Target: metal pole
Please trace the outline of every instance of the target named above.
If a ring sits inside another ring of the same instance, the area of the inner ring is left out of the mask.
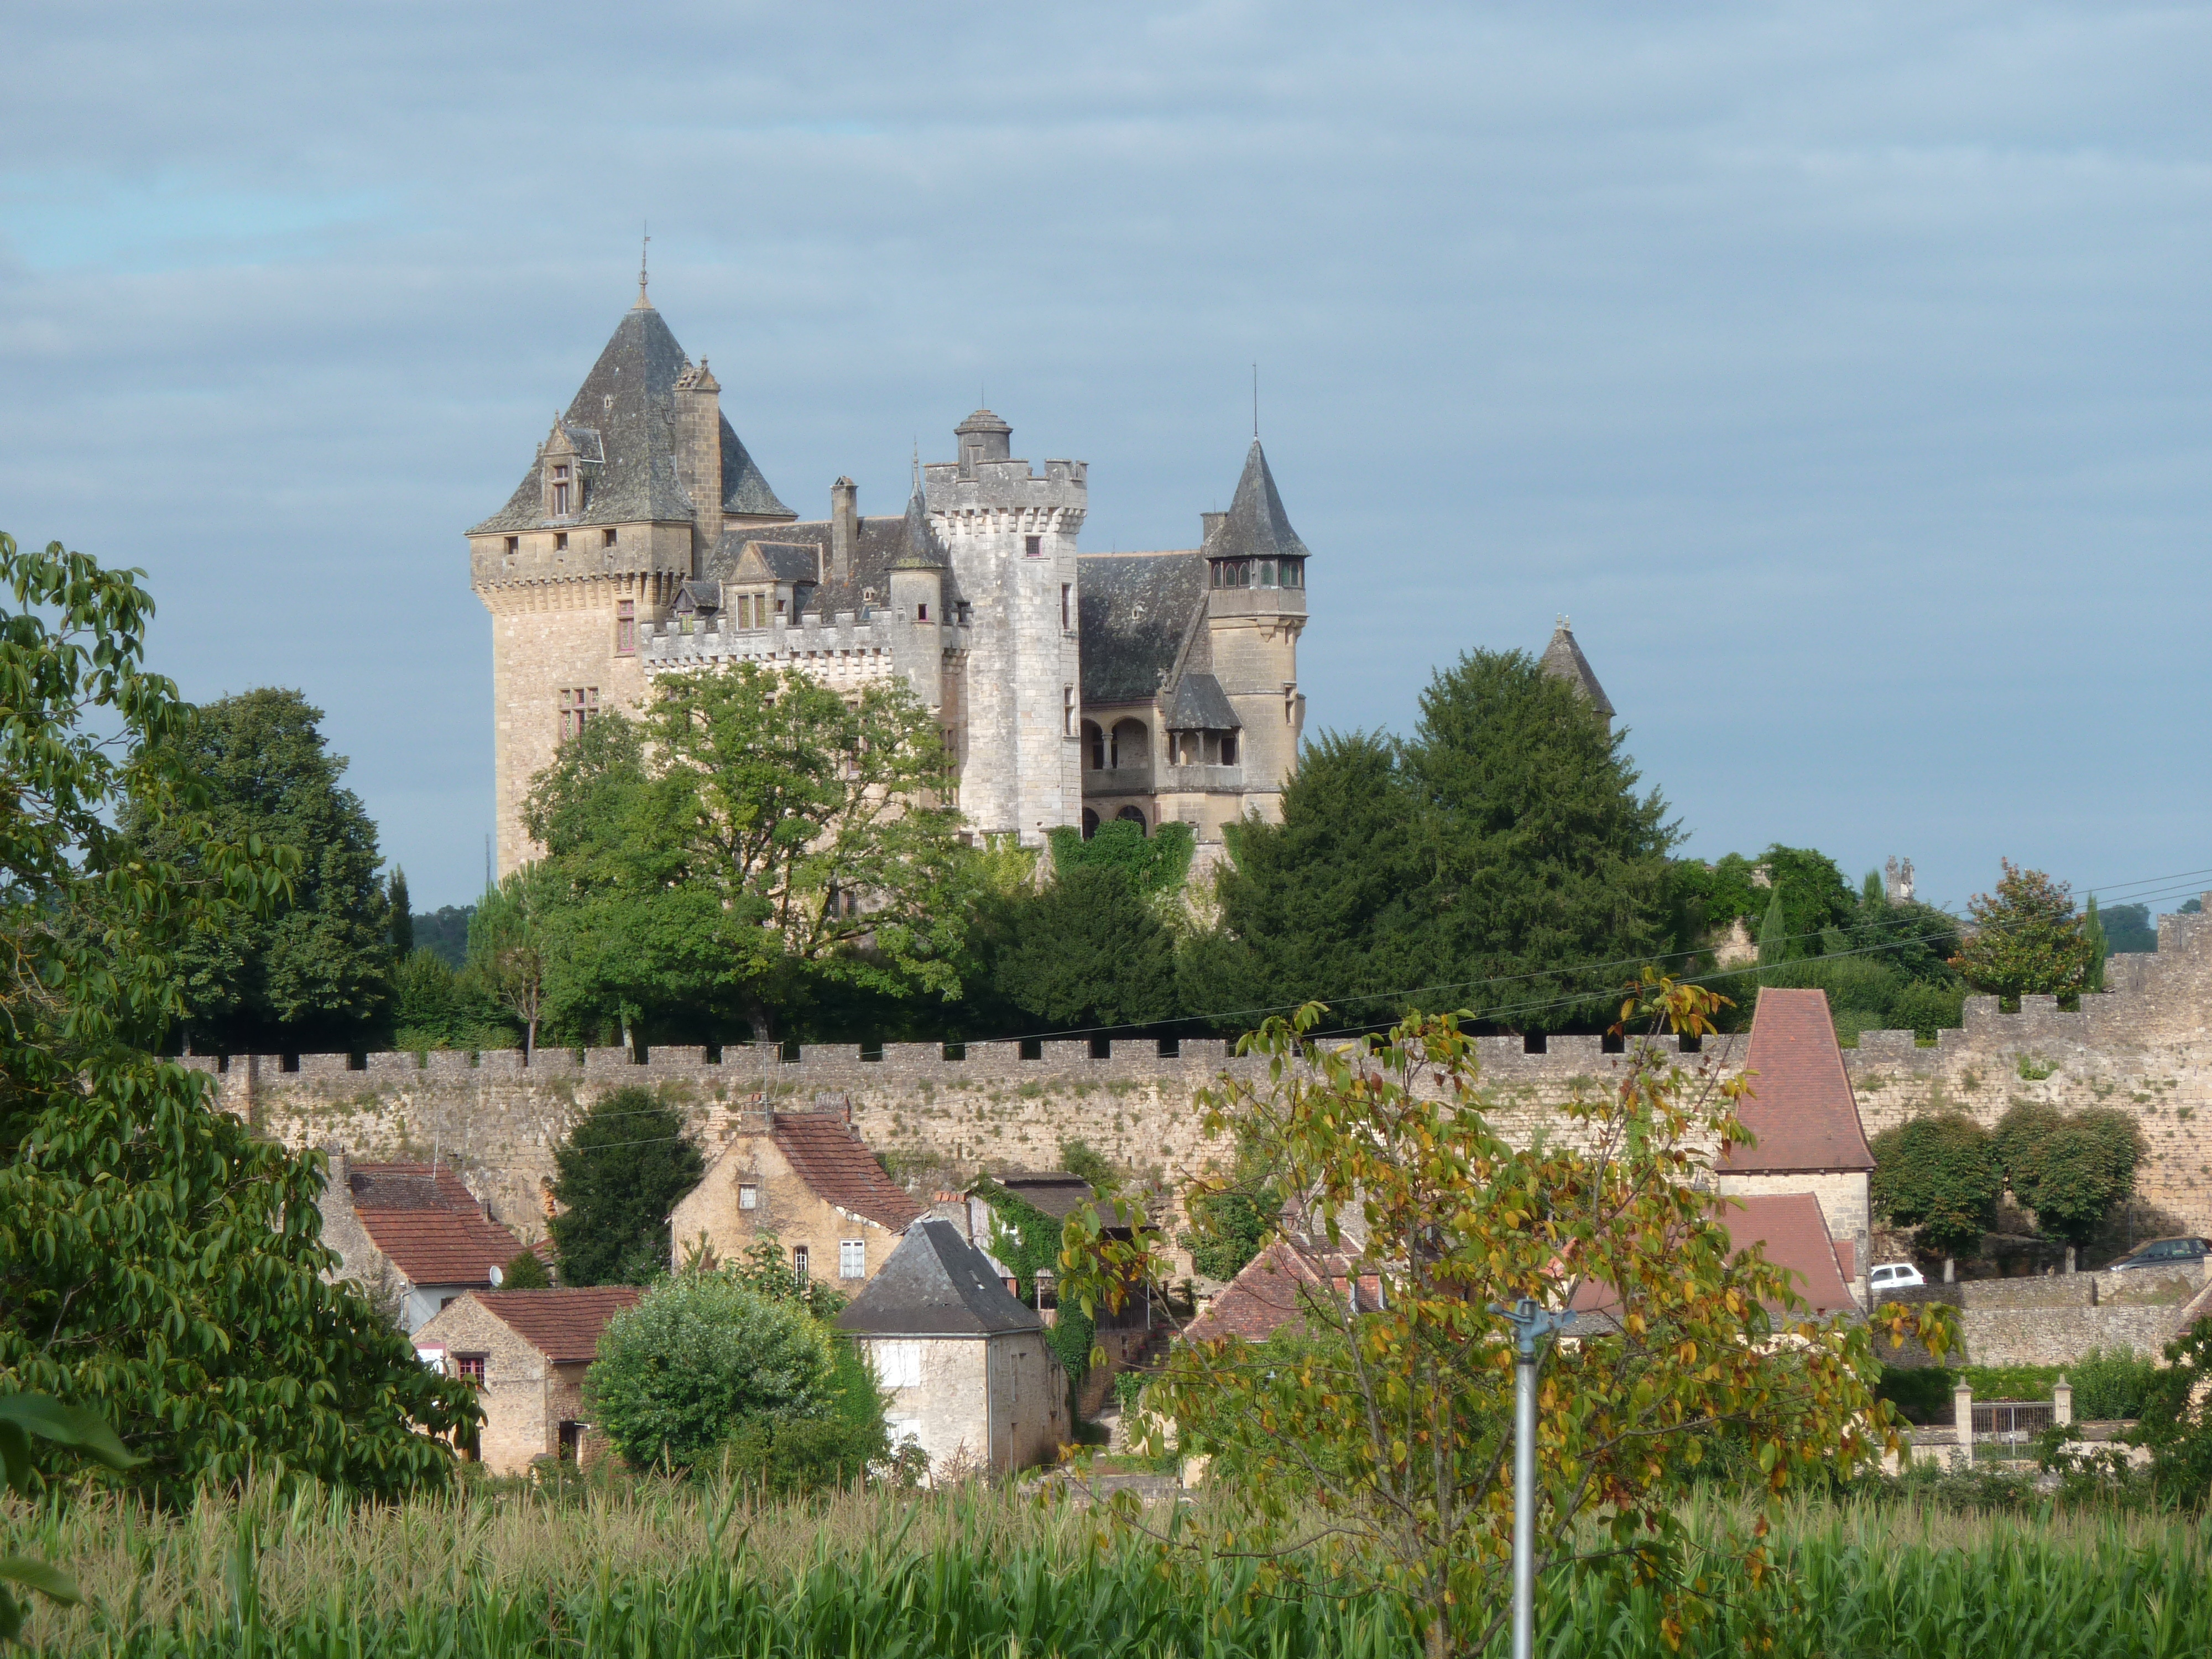
[[[1534,1555],[1537,1481],[1536,1467],[1536,1381],[1541,1338],[1557,1331],[1564,1322],[1562,1316],[1539,1307],[1531,1298],[1522,1297],[1511,1310],[1493,1303],[1488,1310],[1504,1317],[1515,1327],[1516,1336],[1516,1387],[1515,1431],[1515,1504],[1511,1659],[1533,1659]]]

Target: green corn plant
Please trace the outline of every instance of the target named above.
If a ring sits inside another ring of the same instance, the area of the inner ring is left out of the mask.
[[[0,1397],[0,1466],[9,1490],[26,1495],[33,1489],[33,1474],[30,1441],[35,1437],[77,1450],[111,1469],[125,1470],[144,1461],[130,1453],[107,1423],[95,1413],[66,1407],[43,1395],[21,1394]],[[51,1564],[31,1557],[12,1554],[0,1557],[0,1643],[16,1640],[27,1612],[18,1591],[33,1590],[67,1605],[79,1600],[73,1579]]]

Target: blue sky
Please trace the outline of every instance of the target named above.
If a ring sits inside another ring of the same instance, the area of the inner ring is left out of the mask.
[[[479,884],[491,809],[489,622],[467,588],[463,529],[501,503],[631,296],[640,221],[653,222],[653,295],[781,495],[811,514],[848,471],[869,510],[896,508],[913,442],[939,456],[981,388],[1015,428],[1015,453],[1091,462],[1090,547],[1186,545],[1235,483],[1259,362],[1264,434],[1290,514],[1316,554],[1302,670],[1316,724],[1407,729],[1431,671],[1471,647],[1539,648],[1565,611],[1699,854],[1811,843],[1857,871],[1909,854],[1925,896],[1960,902],[2008,856],[2105,890],[2212,866],[2207,513],[2212,503],[2210,8],[2183,5],[1072,5],[988,10],[886,5],[15,5],[0,64],[0,529],[146,568],[161,608],[153,655],[195,697],[274,682],[305,689],[422,904],[465,902]]]

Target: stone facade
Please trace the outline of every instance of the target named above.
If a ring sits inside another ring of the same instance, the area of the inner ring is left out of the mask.
[[[894,1442],[911,1437],[928,1455],[933,1479],[944,1480],[965,1470],[1004,1472],[1051,1462],[1071,1436],[1066,1418],[1066,1376],[1041,1331],[973,1338],[871,1338],[862,1340],[880,1379],[887,1383],[886,1421]]]
[[[847,1296],[875,1275],[896,1246],[904,1224],[900,1215],[880,1219],[834,1201],[814,1188],[777,1143],[766,1112],[741,1112],[723,1150],[710,1164],[700,1183],[678,1202],[670,1216],[672,1260],[680,1262],[703,1243],[720,1261],[732,1261],[763,1242],[774,1243],[787,1261],[805,1261],[810,1276],[832,1283]]]
[[[471,1294],[451,1304],[415,1334],[417,1349],[443,1349],[444,1363],[450,1368],[464,1358],[482,1359],[485,1370],[477,1392],[484,1413],[476,1455],[492,1474],[507,1475],[527,1473],[534,1458],[568,1455],[586,1468],[605,1455],[605,1444],[583,1420],[582,1388],[589,1362],[557,1364],[491,1313]],[[563,1425],[570,1425],[568,1444],[563,1445]]]

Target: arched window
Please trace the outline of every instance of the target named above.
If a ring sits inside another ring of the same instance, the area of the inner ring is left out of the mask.
[[[1097,834],[1099,825],[1099,818],[1095,810],[1085,808],[1081,814],[1081,836],[1085,841],[1092,839]]]
[[[1134,823],[1142,833],[1147,831],[1147,821],[1141,809],[1134,805],[1125,805],[1116,815],[1117,821]]]
[[[1130,718],[1117,723],[1112,730],[1109,763],[1113,769],[1144,768],[1149,764],[1149,746],[1147,729],[1142,722]]]
[[[1088,769],[1093,770],[1106,769],[1106,742],[1103,732],[1096,723],[1086,720],[1081,723],[1081,732]]]

